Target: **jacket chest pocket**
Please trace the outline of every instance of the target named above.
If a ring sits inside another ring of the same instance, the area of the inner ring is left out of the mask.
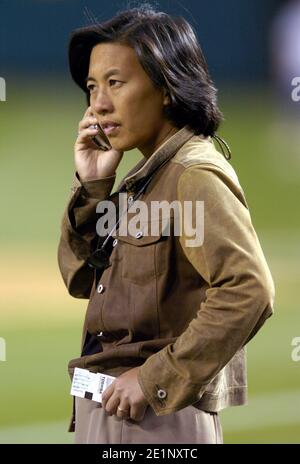
[[[128,235],[118,235],[118,239],[119,251],[122,268],[122,277],[132,282],[146,285],[149,281],[154,279],[166,272],[168,265],[168,257],[170,245],[170,237],[165,235],[162,229],[162,225],[160,221],[149,221],[141,223],[139,229]]]

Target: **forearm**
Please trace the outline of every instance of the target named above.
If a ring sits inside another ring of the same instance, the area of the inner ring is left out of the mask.
[[[185,173],[179,184],[178,195],[180,201],[200,199],[204,201],[204,241],[200,246],[190,247],[186,245],[187,236],[183,234],[180,238],[180,243],[187,258],[209,287],[206,292],[206,298],[199,306],[196,317],[192,320],[187,328],[177,339],[175,343],[169,345],[147,359],[145,363],[140,367],[138,379],[144,393],[157,415],[166,414],[180,409],[197,401],[208,385],[220,371],[230,360],[254,335],[273,311],[274,288],[273,281],[255,232],[245,202],[233,195],[233,187],[229,188],[213,174],[195,169]],[[160,387],[168,393],[165,399],[160,399],[158,393]]]
[[[79,298],[88,298],[93,280],[93,270],[87,265],[87,260],[92,250],[92,244],[97,239],[96,230],[96,224],[97,218],[96,211],[96,207],[99,202],[108,198],[114,185],[115,176],[105,178],[82,183],[75,173],[72,188],[72,193],[64,212],[61,224],[61,235],[58,250],[58,262],[61,273],[66,286],[70,294]]]

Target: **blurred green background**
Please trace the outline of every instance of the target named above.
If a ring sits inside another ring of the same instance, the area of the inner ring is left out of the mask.
[[[73,170],[73,146],[78,121],[84,110],[84,98],[64,81],[44,81],[15,83],[16,92],[9,96],[9,103],[1,106],[1,248],[1,335],[6,341],[6,362],[0,362],[1,375],[0,394],[1,401],[0,443],[68,443],[73,441],[73,434],[66,432],[71,411],[70,383],[67,371],[67,361],[78,355],[82,324],[87,302],[70,297],[64,287],[58,270],[56,255],[61,217],[69,194]],[[220,105],[226,117],[220,133],[230,145],[233,153],[232,163],[238,174],[250,207],[252,218],[276,283],[276,299],[275,314],[248,345],[249,393],[249,405],[226,410],[221,413],[225,443],[300,443],[300,409],[299,392],[300,364],[291,359],[292,338],[300,335],[300,314],[297,300],[300,281],[299,260],[300,256],[299,239],[300,223],[297,204],[300,196],[300,176],[297,137],[292,138],[280,129],[281,122],[271,96],[265,88],[239,89],[234,92],[224,87],[220,92]],[[119,174],[120,179],[141,156],[136,150],[125,154]]]
[[[99,20],[110,17],[131,2],[121,0],[107,4],[101,0],[15,0],[0,1],[0,76],[7,80],[7,99],[0,103],[0,183],[1,205],[0,247],[1,255],[0,278],[0,340],[6,344],[6,361],[0,360],[0,443],[72,443],[75,435],[67,432],[72,406],[67,365],[69,360],[79,355],[82,324],[87,304],[87,300],[77,300],[68,295],[58,269],[57,254],[61,219],[69,194],[74,171],[73,149],[78,123],[85,110],[84,96],[72,83],[67,67],[67,45],[71,30],[90,22],[85,13],[87,5]],[[298,202],[300,197],[300,103],[294,104],[295,115],[290,114],[290,84],[294,71],[285,65],[286,74],[282,81],[282,69],[276,60],[278,44],[283,43],[279,28],[273,32],[273,56],[270,33],[273,17],[279,6],[297,4],[298,0],[291,1],[271,0],[246,2],[185,0],[184,5],[178,1],[161,0],[156,2],[164,11],[183,15],[195,28],[208,60],[210,70],[219,90],[219,102],[225,118],[219,133],[230,145],[232,152],[232,164],[238,175],[249,205],[252,219],[274,279],[276,288],[275,313],[248,345],[249,405],[225,410],[221,414],[225,443],[300,443],[300,363],[292,360],[292,340],[300,335],[300,315],[298,299],[300,284],[300,219]],[[136,150],[124,154],[116,184],[141,156]],[[18,33],[12,34],[11,24]]]

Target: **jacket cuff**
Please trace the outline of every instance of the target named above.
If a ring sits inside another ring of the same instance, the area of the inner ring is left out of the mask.
[[[167,364],[166,354],[167,350],[171,349],[171,345],[167,345],[164,349],[149,357],[144,364],[139,367],[138,374],[138,381],[143,392],[148,402],[157,416],[165,415],[182,409],[198,401],[205,391],[206,387],[198,384],[192,383],[180,376]]]
[[[95,221],[96,217],[96,209],[98,202],[108,198],[109,197],[115,181],[116,175],[100,179],[89,181],[81,181],[78,173],[76,172],[73,179],[72,189],[73,195],[70,204],[69,210],[73,217],[72,223],[75,230],[81,226],[91,221]]]
[[[95,180],[87,181],[81,181],[78,173],[76,171],[75,176],[78,180],[80,185],[83,187],[85,192],[88,197],[98,199],[100,200],[109,196],[113,187],[116,177],[116,175],[111,176]]]

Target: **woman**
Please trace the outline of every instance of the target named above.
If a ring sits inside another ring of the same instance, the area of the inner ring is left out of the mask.
[[[222,117],[216,102],[216,91],[210,78],[203,54],[191,26],[182,18],[174,18],[145,5],[119,14],[107,22],[76,30],[70,41],[69,56],[72,77],[87,95],[88,107],[81,122],[75,146],[75,173],[72,193],[63,218],[59,254],[59,266],[69,293],[75,297],[89,299],[83,331],[81,356],[69,362],[71,378],[76,367],[113,376],[115,380],[104,391],[101,404],[86,398],[77,398],[70,431],[75,431],[75,443],[223,443],[222,432],[218,413],[222,408],[246,403],[246,381],[245,346],[272,313],[274,291],[272,278],[252,224],[244,194],[237,177],[227,158],[212,144]],[[125,151],[139,148],[144,157],[124,178],[115,193],[111,194],[118,166]],[[96,232],[106,228],[98,220],[105,217],[103,205],[118,206],[121,195],[126,196],[128,209],[119,206],[119,226],[107,228],[108,238]],[[97,147],[94,137],[99,134],[98,123],[104,130],[112,147],[106,151]],[[137,201],[143,213],[131,226],[135,233],[129,233],[124,224],[130,225]],[[160,216],[151,215],[158,204],[162,207]]]

